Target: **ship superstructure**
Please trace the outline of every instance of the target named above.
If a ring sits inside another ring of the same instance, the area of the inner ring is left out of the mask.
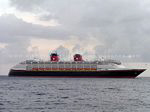
[[[74,61],[60,61],[59,56],[57,53],[52,53],[50,56],[50,61],[28,60],[22,62],[10,69],[9,76],[24,76],[31,77],[35,76],[40,77],[60,77],[64,78],[68,77],[83,78],[123,78],[134,78],[136,77],[146,69],[132,69],[126,68],[118,61],[109,59],[105,60],[86,61],[83,60],[82,55],[78,54],[75,54],[73,57]]]

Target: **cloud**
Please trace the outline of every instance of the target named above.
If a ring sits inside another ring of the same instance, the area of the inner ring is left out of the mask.
[[[10,6],[16,9],[16,16],[18,12],[23,14],[28,13],[35,16],[39,21],[47,22],[48,21],[55,21],[60,25],[52,26],[44,26],[26,22],[24,16],[24,19],[19,19],[12,15],[5,14],[0,17],[0,43],[4,43],[8,46],[2,49],[3,52],[7,51],[11,53],[11,48],[15,49],[19,46],[23,47],[17,51],[21,51],[21,49],[26,49],[30,46],[32,38],[37,39],[54,40],[60,40],[64,41],[62,44],[58,45],[62,51],[69,52],[64,48],[72,47],[68,50],[72,52],[71,49],[77,50],[78,49],[84,49],[84,54],[92,54],[95,52],[96,55],[108,54],[113,55],[139,55],[142,62],[143,61],[150,61],[150,54],[147,49],[150,49],[150,43],[149,34],[150,25],[149,21],[150,17],[149,13],[150,9],[149,10],[150,3],[149,1],[133,0],[106,0],[108,1],[100,0],[83,0],[85,1],[77,0],[62,0],[64,1],[56,0],[10,0]],[[77,48],[78,44],[81,47]]]
[[[60,57],[61,62],[63,60],[70,60],[70,51],[66,48],[64,46],[60,45],[59,47],[54,50],[54,52],[57,52]]]
[[[17,37],[28,38],[33,37],[40,38],[57,39],[66,39],[68,37],[69,33],[70,32],[66,32],[63,28],[59,27],[60,28],[56,27],[45,27],[40,25],[36,25],[31,23],[28,23],[22,20],[17,18],[13,15],[2,15],[0,18],[0,25],[1,25],[0,29],[1,37],[6,37],[4,38],[6,39],[2,38],[4,39],[1,38],[1,40],[7,41],[10,40],[10,41],[12,40],[12,36],[16,36],[17,39]]]
[[[44,27],[40,25],[36,25],[34,24],[28,23],[20,19],[19,19],[13,15],[7,14],[0,16],[0,42],[3,44],[7,44],[7,46],[5,48],[6,52],[8,49],[10,53],[13,52],[17,54],[17,51],[26,51],[29,45],[32,38],[38,38],[53,39],[51,40],[56,39],[63,40],[67,38],[68,36],[68,34],[64,31],[62,29],[60,30],[56,28],[52,27]]]
[[[3,45],[0,50],[1,59],[0,64],[4,64],[7,66],[7,64],[11,65],[17,64],[17,63],[26,59],[28,59],[29,55],[31,55],[31,54],[28,50],[29,47],[33,45],[31,45],[31,40],[34,38],[43,38],[51,40],[57,39],[55,40],[66,40],[64,39],[68,38],[68,33],[62,29],[60,28],[57,29],[56,27],[45,27],[40,25],[36,25],[31,23],[28,23],[24,21],[21,19],[19,19],[15,16],[11,14],[5,14],[1,16],[0,17],[0,41],[1,45]],[[7,68],[6,66],[7,72],[8,70],[8,66]]]
[[[34,9],[35,10],[36,10],[38,6],[42,3],[43,3],[43,0],[31,0],[33,1],[27,0],[26,1],[20,0],[21,1],[16,0],[12,0],[11,3],[11,5],[16,7],[18,9],[24,11],[30,11]]]
[[[150,48],[149,41],[150,43],[149,35],[150,35],[149,31],[150,27],[149,20],[150,19],[149,12],[149,6],[150,2],[146,1],[134,0],[117,0],[115,1],[111,0],[107,1],[99,0],[86,0],[82,1],[78,0],[65,0],[61,1],[51,0],[52,1],[45,0],[43,3],[39,0],[27,3],[23,0],[11,0],[11,4],[16,7],[19,11],[29,12],[27,5],[33,8],[29,10],[32,11],[31,12],[38,15],[36,11],[38,9],[40,9],[42,14],[42,12],[47,14],[39,17],[42,18],[46,18],[41,21],[46,21],[56,17],[61,25],[65,30],[70,32],[70,34],[80,39],[82,41],[78,43],[80,44],[85,40],[89,38],[93,38],[97,40],[100,44],[95,46],[95,52],[100,55],[101,53],[120,54],[130,55],[134,54],[136,55],[140,55],[143,61],[150,61],[150,58],[146,58],[150,56],[145,47]]]

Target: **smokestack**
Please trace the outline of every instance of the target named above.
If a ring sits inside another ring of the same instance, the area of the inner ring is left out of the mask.
[[[83,56],[79,54],[75,54],[74,57],[74,61],[83,61],[82,57]]]
[[[56,53],[51,53],[50,57],[50,61],[53,62],[58,62],[59,60],[59,55]]]

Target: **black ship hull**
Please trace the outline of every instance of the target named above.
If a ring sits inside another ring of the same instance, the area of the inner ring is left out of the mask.
[[[136,69],[120,70],[109,70],[93,71],[33,71],[19,70],[15,70],[11,69],[9,73],[9,76],[20,77],[43,77],[47,78],[45,77],[54,78],[134,78],[136,77],[141,73],[145,71],[145,69]]]

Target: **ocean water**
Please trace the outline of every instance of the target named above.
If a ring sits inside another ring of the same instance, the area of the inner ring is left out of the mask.
[[[59,79],[60,78],[22,78],[4,77],[0,77],[0,112],[150,112],[150,78],[123,79],[95,79],[97,78],[90,79],[86,78],[82,79],[77,78],[71,79],[67,78],[67,79],[63,78]]]

